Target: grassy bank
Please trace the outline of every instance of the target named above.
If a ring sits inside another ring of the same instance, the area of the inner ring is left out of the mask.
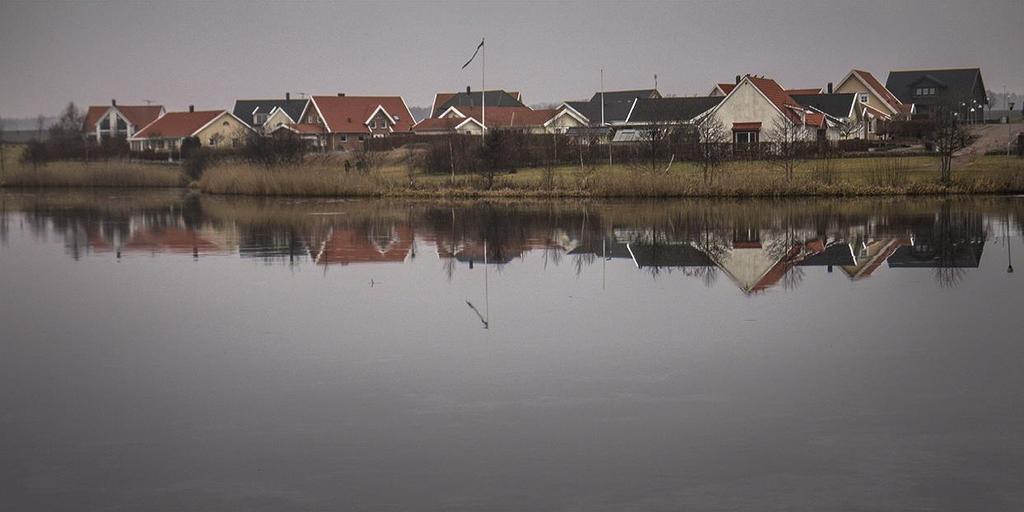
[[[378,167],[367,173],[344,170],[343,157],[311,157],[303,165],[269,168],[238,162],[223,162],[208,169],[196,185],[203,193],[232,195],[330,197],[538,197],[612,198],[617,197],[752,197],[955,194],[962,193],[1024,193],[1024,159],[1001,156],[983,156],[954,171],[954,183],[946,185],[937,183],[936,159],[930,156],[855,158],[802,162],[789,179],[763,162],[730,162],[715,171],[712,181],[705,183],[700,168],[685,161],[652,171],[629,165],[570,166],[522,169],[516,172],[496,175],[489,188],[482,177],[474,175],[430,175],[410,168],[405,151],[397,151],[384,155]],[[80,162],[54,162],[35,169],[18,164],[14,148],[8,147],[0,187],[179,187],[187,184],[178,166],[161,163],[93,162],[87,165]]]
[[[943,185],[937,182],[936,162],[933,157],[859,158],[803,162],[790,179],[760,162],[732,162],[715,171],[712,181],[705,183],[700,169],[689,163],[675,163],[669,168],[652,172],[625,165],[583,167],[531,168],[496,176],[490,189],[483,186],[483,178],[473,175],[428,175],[412,171],[398,156],[368,174],[342,171],[340,166],[329,161],[268,170],[244,164],[226,164],[209,169],[199,183],[199,188],[205,193],[268,196],[468,197],[745,197],[955,194],[960,193],[1024,193],[1024,160],[991,156],[981,158],[955,173],[953,184]]]

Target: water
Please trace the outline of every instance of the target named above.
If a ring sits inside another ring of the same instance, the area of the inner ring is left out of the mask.
[[[1024,349],[1021,277],[1006,268],[1023,254],[1024,198],[630,202],[445,202],[274,200],[190,197],[175,193],[7,192],[0,202],[0,510],[552,510],[722,511],[727,510],[1024,510]]]

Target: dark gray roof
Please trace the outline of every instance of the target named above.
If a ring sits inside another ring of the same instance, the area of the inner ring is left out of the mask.
[[[654,98],[650,99],[642,98],[638,99],[628,120],[628,123],[688,122],[719,104],[725,97],[679,97],[675,98]]]
[[[276,107],[282,108],[294,121],[299,122],[303,111],[308,101],[307,99],[264,99],[260,100],[236,100],[232,113],[244,122],[251,126],[255,126],[253,118],[256,113],[268,114]]]
[[[648,244],[629,244],[628,248],[632,255],[637,267],[705,267],[714,266],[714,262],[702,251],[688,244],[660,244],[656,245]]]
[[[844,119],[849,116],[856,100],[856,95],[852,93],[847,94],[839,93],[831,94],[795,95],[790,96],[802,106],[813,108],[835,118]]]
[[[482,105],[482,101],[486,100],[486,107],[521,107],[526,106],[511,94],[503,90],[487,90],[485,96],[482,96],[480,91],[462,92],[458,93],[437,105],[434,105],[434,110],[431,114],[431,117],[437,117],[450,107],[478,107]]]
[[[824,252],[812,255],[797,263],[798,266],[828,266],[855,265],[855,261],[850,243],[842,242],[832,244],[827,246]]]
[[[633,106],[634,101],[639,98],[645,98],[660,97],[660,93],[654,89],[646,89],[644,90],[610,91],[603,92],[604,104],[604,120],[605,124],[625,123]],[[566,102],[570,107],[586,117],[592,125],[600,125],[602,118],[602,92],[596,92],[589,101],[572,101]]]
[[[927,80],[936,84],[944,92],[951,93],[964,98],[974,98],[987,105],[985,99],[986,93],[979,68],[966,68],[962,69],[944,69],[897,71],[890,72],[885,86],[901,101],[908,104],[914,102],[913,89],[915,85],[923,80]]]

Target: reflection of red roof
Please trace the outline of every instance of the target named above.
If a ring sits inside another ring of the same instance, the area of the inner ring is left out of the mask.
[[[227,111],[215,110],[213,111],[178,112],[168,113],[147,126],[132,137],[134,138],[161,137],[170,138],[189,137],[213,120]]]
[[[134,233],[124,246],[125,251],[138,251],[201,252],[213,252],[220,249],[216,244],[203,238],[195,230],[180,228],[170,228],[159,231],[147,230],[141,230]]]
[[[316,263],[324,265],[335,264],[365,263],[380,262],[403,262],[406,258],[411,249],[413,241],[413,232],[410,226],[396,226],[385,236],[373,237],[364,231],[352,229],[334,229],[323,245],[320,252],[316,258]]]
[[[413,119],[403,100],[400,96],[313,96],[312,103],[322,115],[330,133],[369,133],[370,131],[366,123],[378,107],[382,107],[390,116],[398,116],[398,120],[394,122],[394,132],[408,132],[413,127]]]

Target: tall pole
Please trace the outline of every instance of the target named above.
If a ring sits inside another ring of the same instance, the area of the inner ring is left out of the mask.
[[[601,125],[604,126],[605,122],[605,104],[604,91],[603,72],[603,68],[601,68],[600,73],[600,80],[601,92],[600,96],[601,100]]]
[[[485,38],[482,38],[481,47],[482,45],[482,67],[481,90],[481,101],[482,109],[481,114],[482,134],[482,141],[483,143],[486,131],[486,93],[485,80],[486,58],[486,53]]]

